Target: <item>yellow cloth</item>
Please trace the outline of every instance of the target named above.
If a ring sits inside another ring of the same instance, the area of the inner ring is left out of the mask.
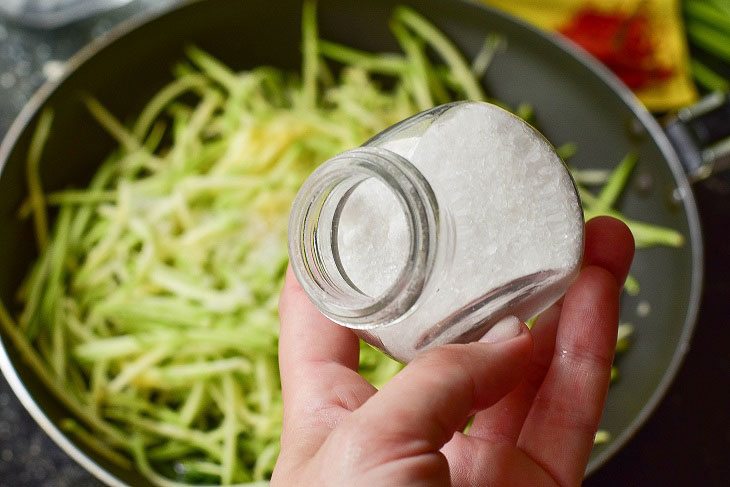
[[[697,92],[691,77],[688,64],[689,57],[680,9],[680,2],[676,0],[483,0],[484,2],[503,10],[545,29],[556,30],[566,25],[578,10],[588,6],[607,11],[619,10],[629,13],[635,12],[637,8],[643,8],[649,20],[655,40],[657,61],[662,65],[671,67],[673,75],[666,80],[635,92],[637,96],[652,111],[664,111],[687,105],[696,100]]]

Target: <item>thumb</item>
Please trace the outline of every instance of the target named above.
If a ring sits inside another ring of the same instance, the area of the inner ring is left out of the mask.
[[[532,337],[526,325],[511,315],[497,323],[479,342],[441,347],[425,353],[410,363],[378,392],[347,419],[353,435],[357,435],[370,452],[381,451],[383,456],[393,455],[403,458],[439,450],[461,428],[470,415],[495,403],[519,384],[528,368],[532,352]],[[379,463],[390,461],[393,457],[374,460]]]

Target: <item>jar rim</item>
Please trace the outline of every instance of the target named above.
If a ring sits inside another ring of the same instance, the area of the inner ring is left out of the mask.
[[[384,148],[364,146],[334,156],[315,170],[299,191],[293,205],[289,225],[289,253],[295,275],[309,297],[324,315],[336,322],[355,329],[373,329],[396,323],[410,314],[428,280],[437,254],[439,221],[439,206],[431,186],[419,170],[403,156]],[[344,202],[359,184],[369,178],[377,178],[396,196],[405,215],[410,238],[408,257],[396,279],[384,293],[376,297],[366,295],[351,282],[339,260],[337,245],[337,225]]]

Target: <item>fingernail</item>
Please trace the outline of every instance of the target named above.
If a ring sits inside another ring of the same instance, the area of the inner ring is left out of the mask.
[[[491,329],[479,340],[479,342],[492,344],[506,341],[519,335],[522,329],[521,322],[517,317],[511,315],[502,319],[493,325]]]

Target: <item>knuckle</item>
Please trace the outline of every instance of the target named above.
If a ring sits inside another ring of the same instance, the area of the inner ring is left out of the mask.
[[[599,371],[609,371],[613,361],[613,351],[609,354],[602,353],[589,345],[582,345],[578,343],[574,343],[569,347],[556,351],[556,355],[559,360],[567,363],[568,367],[577,368],[590,368]]]
[[[569,402],[553,397],[549,398],[539,395],[535,399],[535,405],[547,413],[544,419],[547,426],[559,431],[571,431],[579,433],[582,436],[592,436],[597,431],[597,418],[595,418],[574,402]]]

